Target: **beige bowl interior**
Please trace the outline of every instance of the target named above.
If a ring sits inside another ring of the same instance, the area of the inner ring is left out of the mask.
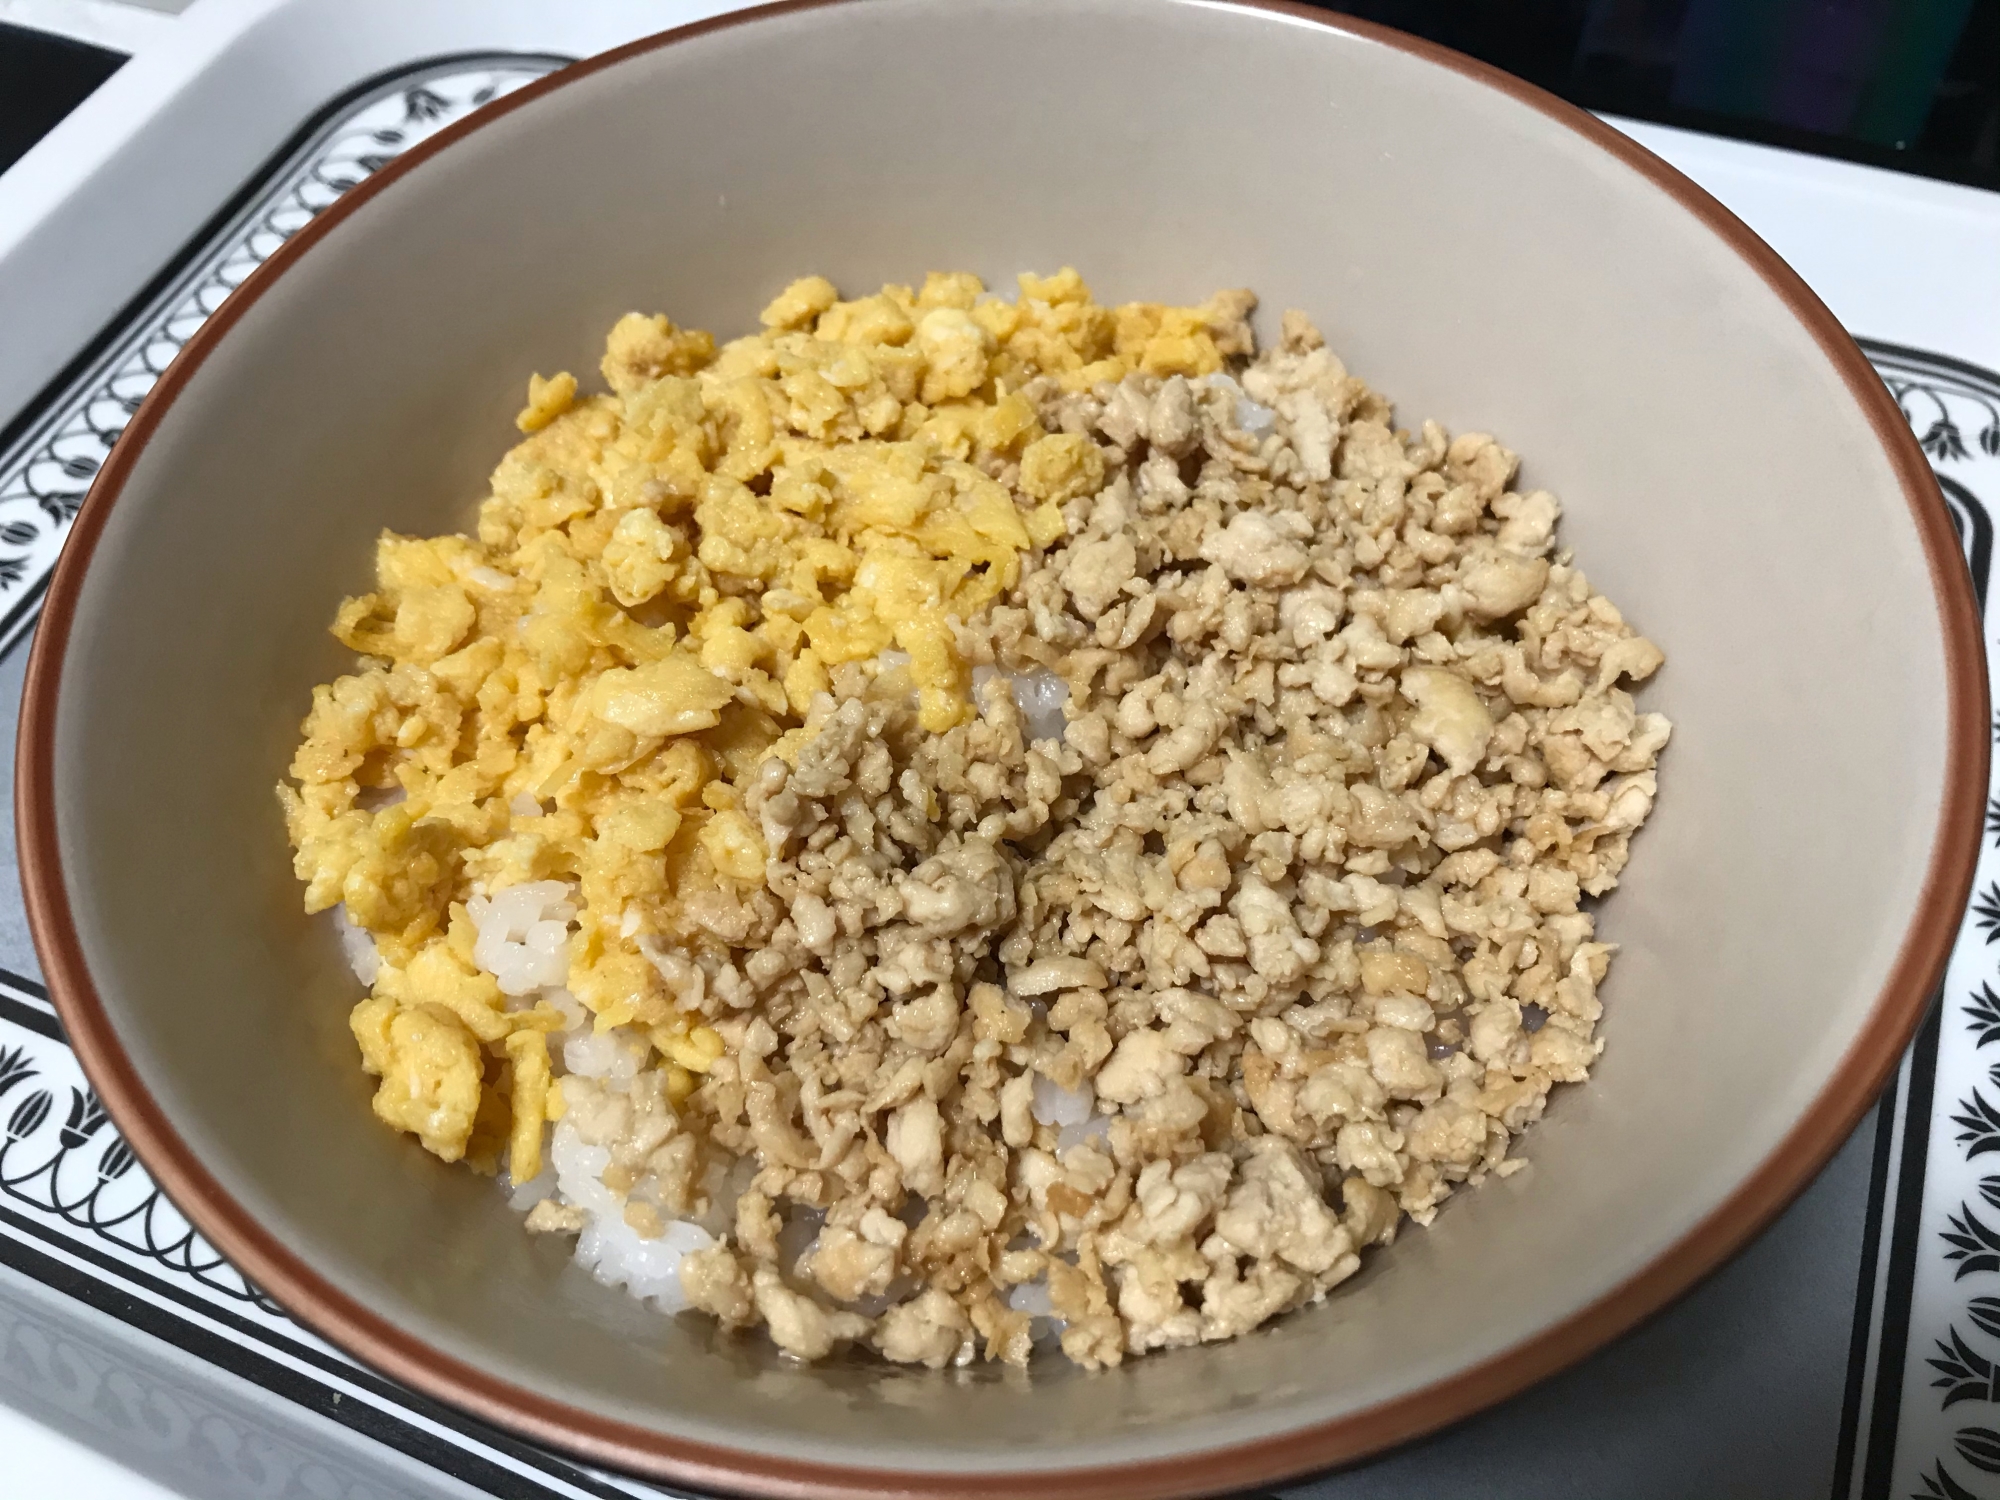
[[[263,291],[192,377],[138,459],[82,586],[53,729],[60,853],[85,957],[123,1046],[169,1121],[223,1187],[315,1270],[402,1329],[530,1391],[658,1433],[828,1464],[999,1472],[1181,1455],[1325,1422],[1468,1369],[1603,1297],[1683,1237],[1770,1155],[1858,1040],[1918,905],[1946,768],[1946,682],[1939,612],[1907,501],[1852,392],[1776,293],[1682,204],[1567,126],[1481,83],[1382,45],[1277,14],[1134,0],[878,0],[728,27],[606,67],[484,127],[386,187]],[[274,795],[311,687],[343,664],[324,628],[342,594],[366,588],[373,536],[465,527],[533,370],[594,372],[606,327],[634,307],[734,335],[791,276],[821,271],[851,292],[963,266],[1006,288],[1017,270],[1078,265],[1104,299],[1190,300],[1238,284],[1314,316],[1352,368],[1396,398],[1401,419],[1498,432],[1567,506],[1564,540],[1671,661],[1645,698],[1677,720],[1659,812],[1603,925],[1623,947],[1607,990],[1606,1056],[1526,1140],[1531,1169],[1458,1200],[1323,1306],[1232,1344],[1145,1358],[1111,1374],[806,1370],[632,1305],[567,1265],[563,1245],[529,1240],[490,1184],[439,1164],[374,1122],[343,1019],[358,994],[325,924],[302,917]]]

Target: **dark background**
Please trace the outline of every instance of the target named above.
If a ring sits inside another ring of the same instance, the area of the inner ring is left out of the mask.
[[[5,170],[118,67],[124,60],[120,54],[12,25],[0,24],[0,172]]]
[[[2000,0],[1364,0],[1321,7],[1379,21],[1470,53],[1589,108],[1868,162],[1995,189],[2000,180]]]
[[[1586,107],[2000,189],[2000,0],[1360,0],[1321,5],[1422,35],[1492,63]],[[0,23],[0,170],[4,170],[124,61],[115,53]]]

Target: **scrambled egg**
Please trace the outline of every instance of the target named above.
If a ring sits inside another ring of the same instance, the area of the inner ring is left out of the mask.
[[[1064,535],[1063,503],[1102,485],[1104,461],[1086,436],[1046,432],[1019,387],[1040,376],[1077,391],[1134,372],[1204,376],[1247,347],[1248,293],[1223,293],[1201,308],[1099,305],[1069,269],[1047,278],[1023,274],[1016,302],[989,297],[977,277],[948,273],[846,302],[819,276],[793,282],[762,313],[763,332],[717,347],[710,335],[635,312],[611,329],[601,371],[609,393],[585,396],[572,373],[533,377],[517,424],[526,437],[496,469],[473,536],[379,539],[375,590],[342,603],[332,632],[361,657],[354,673],[317,688],[282,801],[309,912],[339,904],[376,941],[382,968],[350,1020],[382,1119],[442,1157],[527,1179],[539,1170],[542,1123],[563,1110],[546,1039],[565,1022],[547,1002],[510,1010],[493,977],[475,966],[468,897],[533,880],[559,879],[580,885],[579,929],[568,938],[569,989],[605,1026],[639,1024],[667,1060],[679,1098],[721,1053],[720,1037],[681,1009],[640,943],[685,931],[687,902],[726,883],[761,885],[766,853],[739,792],[769,754],[782,754],[833,667],[897,648],[908,655],[924,728],[940,732],[970,717],[969,674],[951,629],[1016,583],[1022,554]]]

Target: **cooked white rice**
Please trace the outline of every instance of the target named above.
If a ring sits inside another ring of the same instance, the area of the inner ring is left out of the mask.
[[[1037,1123],[1062,1127],[1084,1124],[1094,1112],[1095,1098],[1091,1085],[1086,1081],[1076,1090],[1065,1089],[1037,1071],[1033,1078],[1031,1112]]]
[[[1030,742],[1065,739],[1067,721],[1063,708],[1068,698],[1068,686],[1062,679],[1046,669],[1035,669],[1007,674],[1010,693],[1021,717],[1023,737]],[[1000,674],[994,667],[980,666],[972,670],[975,701],[979,700],[987,681]]]
[[[478,933],[474,951],[475,963],[498,981],[503,994],[522,997],[539,990],[562,986],[567,980],[569,927],[578,910],[571,899],[573,888],[561,881],[540,881],[510,887],[491,897],[474,895],[466,909]]]
[[[343,953],[353,972],[363,986],[372,988],[379,974],[381,959],[372,935],[352,922],[343,903],[331,907],[331,914],[335,923]]]
[[[618,1287],[670,1314],[690,1306],[680,1284],[679,1267],[685,1255],[715,1245],[715,1237],[698,1225],[687,1221],[668,1221],[664,1234],[647,1239],[624,1220],[624,1201],[601,1181],[611,1158],[608,1148],[586,1144],[573,1126],[564,1121],[555,1125],[550,1153],[562,1199],[585,1212],[588,1220],[577,1241],[575,1261],[606,1286]]]
[[[549,1003],[563,1015],[566,1027],[550,1040],[552,1071],[623,1084],[635,1077],[649,1055],[648,1039],[628,1027],[597,1031],[586,1008],[564,987],[568,969],[567,942],[577,909],[575,888],[562,881],[525,883],[469,900],[466,909],[477,931],[473,961],[521,1004]],[[623,1289],[671,1314],[689,1306],[680,1286],[679,1267],[684,1255],[716,1244],[714,1235],[694,1222],[669,1220],[661,1236],[644,1237],[624,1219],[625,1200],[601,1180],[611,1156],[605,1147],[588,1145],[566,1121],[553,1127],[543,1172],[526,1184],[500,1180],[514,1211],[524,1213],[548,1198],[581,1211],[587,1220],[574,1249],[576,1262],[604,1285]],[[368,934],[344,924],[343,944],[353,932],[375,965],[380,963]],[[361,974],[359,948],[349,945],[349,958]]]

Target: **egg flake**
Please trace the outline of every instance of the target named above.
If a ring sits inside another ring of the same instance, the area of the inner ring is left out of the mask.
[[[1102,487],[1106,462],[1088,437],[1046,430],[1021,386],[1041,377],[1076,392],[1135,372],[1209,374],[1248,345],[1249,293],[1225,292],[1200,307],[1099,306],[1073,269],[1022,278],[1014,301],[991,297],[976,276],[950,272],[847,301],[822,277],[793,281],[761,313],[761,332],[723,344],[658,315],[626,314],[609,332],[596,395],[569,372],[532,376],[516,424],[525,437],[495,468],[474,535],[379,538],[373,591],[342,601],[331,632],[359,657],[352,672],[317,688],[281,798],[308,912],[336,907],[370,948],[371,992],[351,1016],[380,1117],[442,1157],[527,1180],[541,1169],[543,1124],[563,1113],[548,1040],[579,1002],[598,1033],[637,1026],[664,1060],[677,1104],[722,1053],[720,1038],[680,1001],[701,975],[670,975],[646,953],[661,938],[685,946],[766,876],[767,846],[742,797],[766,760],[795,750],[839,667],[891,657],[883,681],[914,694],[922,729],[937,734],[975,719],[969,664],[953,632],[1019,582],[1024,560],[1066,535],[1063,506]],[[545,883],[574,896],[514,930],[506,892]]]

